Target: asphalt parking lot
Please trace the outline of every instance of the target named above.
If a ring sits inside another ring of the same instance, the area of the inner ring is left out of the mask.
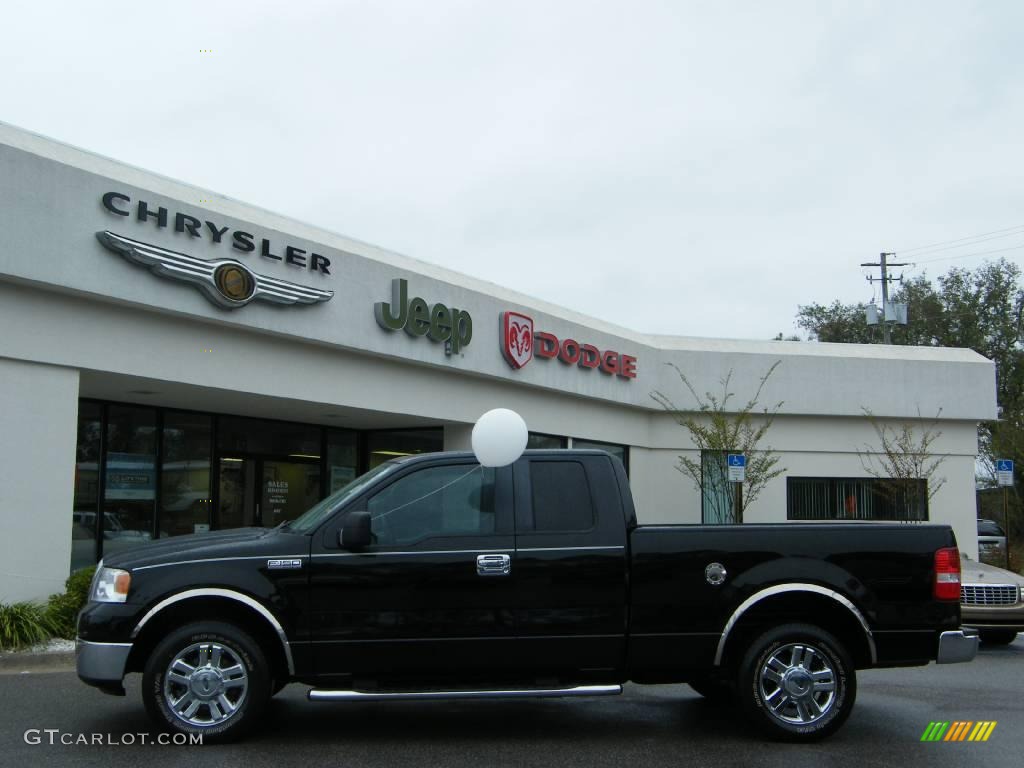
[[[245,766],[251,768],[286,765],[387,766],[609,766],[636,768],[662,765],[771,766],[999,766],[1019,764],[1024,747],[1024,638],[1009,647],[984,650],[972,664],[861,672],[857,706],[845,727],[827,742],[802,746],[762,742],[732,711],[710,705],[685,686],[627,687],[624,696],[598,699],[370,704],[312,704],[305,699],[305,686],[290,686],[275,699],[262,729],[247,740],[231,746],[180,746],[141,744],[141,734],[155,740],[139,698],[137,674],[129,677],[127,698],[109,697],[80,684],[72,671],[0,674],[0,749],[6,765],[60,766],[163,765]],[[986,743],[922,743],[919,738],[932,720],[998,721]],[[60,729],[53,741],[97,733],[115,744],[51,744],[45,729]],[[25,731],[39,729],[39,744],[26,743]]]

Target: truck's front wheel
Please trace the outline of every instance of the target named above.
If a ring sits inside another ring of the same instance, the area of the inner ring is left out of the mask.
[[[834,636],[815,626],[802,624],[789,624],[774,628],[764,633],[751,644],[740,666],[737,688],[741,704],[752,721],[773,737],[793,741],[812,741],[828,736],[839,728],[850,714],[856,694],[855,668],[848,652]]]
[[[270,696],[271,680],[265,658],[257,643],[242,629],[224,622],[204,621],[187,625],[168,634],[150,656],[145,667],[143,682],[143,696],[148,713],[161,726],[177,732],[203,736],[204,743],[224,742],[234,739],[251,726],[258,717]]]

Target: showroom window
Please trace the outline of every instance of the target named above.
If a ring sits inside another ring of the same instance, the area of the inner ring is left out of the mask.
[[[526,449],[563,449],[568,447],[568,442],[567,438],[554,435],[540,433],[530,432],[528,438]]]
[[[620,444],[577,438],[570,438],[543,433],[529,432],[526,449],[592,449],[603,450],[616,457],[623,463],[628,473],[629,468],[628,461],[628,447]]]
[[[368,463],[367,469],[372,469],[384,462],[394,458],[410,455],[443,451],[444,441],[442,429],[426,429],[394,430],[380,430],[368,432],[366,436],[367,443]]]
[[[611,443],[573,438],[571,442],[574,449],[594,449],[603,450],[614,456],[620,460],[626,468],[628,474],[628,447],[624,445]]]
[[[369,431],[132,404],[80,399],[74,478],[70,570],[94,565],[99,559],[153,539],[254,525],[271,526],[294,518],[368,469],[393,457],[444,450],[442,428],[393,429]]]
[[[350,430],[329,429],[327,440],[327,472],[328,482],[327,491],[328,495],[343,487],[353,480],[358,474],[358,433]]]
[[[159,537],[207,532],[210,528],[212,507],[211,490],[211,455],[212,417],[204,414],[168,411],[164,415],[161,462]]]
[[[787,519],[792,520],[863,520],[886,521],[928,521],[927,480],[911,480],[868,478],[824,478],[788,477],[787,482]]]
[[[71,569],[73,571],[95,564],[99,556],[97,550],[97,515],[99,508],[99,472],[102,447],[102,407],[99,403],[80,402],[79,407],[73,507]]]
[[[102,533],[104,556],[135,546],[153,537],[156,490],[157,425],[155,409],[125,405],[109,405],[106,434],[103,511],[99,528]]]
[[[239,454],[284,456],[319,459],[321,450],[321,427],[297,423],[221,415],[218,419],[218,447],[221,453],[230,455]]]

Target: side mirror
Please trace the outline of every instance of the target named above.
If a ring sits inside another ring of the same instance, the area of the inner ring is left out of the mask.
[[[371,544],[372,538],[370,513],[366,511],[354,511],[347,514],[342,530],[339,535],[339,545],[343,548],[350,550],[359,550]]]

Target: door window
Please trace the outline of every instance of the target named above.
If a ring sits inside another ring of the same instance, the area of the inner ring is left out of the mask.
[[[585,471],[581,463],[569,461],[530,461],[530,479],[533,519],[533,530],[539,532],[582,532],[594,528],[595,515]]]
[[[430,538],[460,536],[486,536],[496,532],[495,491],[495,470],[476,465],[460,464],[424,468],[402,477],[369,499],[367,508],[371,516],[371,527],[377,546],[405,546]]]

